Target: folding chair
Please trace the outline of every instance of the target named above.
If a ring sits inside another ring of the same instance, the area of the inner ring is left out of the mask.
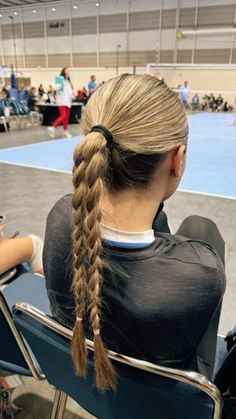
[[[33,352],[41,368],[47,379],[56,389],[55,398],[51,414],[51,419],[63,419],[67,396],[71,397],[88,411],[96,417],[104,419],[220,419],[222,405],[221,394],[215,385],[200,374],[182,370],[172,369],[124,356],[108,350],[109,356],[114,364],[117,375],[117,392],[109,391],[102,393],[98,392],[93,384],[94,367],[93,362],[93,343],[87,340],[87,346],[89,354],[88,370],[87,379],[75,376],[70,353],[70,346],[72,335],[72,331],[41,311],[26,303],[18,302],[13,309],[13,317],[16,327],[20,330]]]

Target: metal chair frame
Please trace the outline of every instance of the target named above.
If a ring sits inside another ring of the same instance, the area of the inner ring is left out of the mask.
[[[220,392],[216,386],[204,376],[196,372],[191,371],[187,371],[170,368],[165,367],[141,360],[139,360],[126,356],[117,353],[109,350],[108,355],[111,359],[134,368],[142,370],[177,381],[190,385],[202,391],[210,397],[214,404],[214,410],[213,419],[221,419],[222,404],[222,400]],[[72,339],[72,331],[53,319],[31,305],[23,302],[17,302],[13,308],[13,313],[21,312],[58,334],[70,340]],[[59,389],[56,389],[55,397],[51,414],[51,419],[63,419],[67,399],[67,395]],[[94,346],[93,342],[86,340],[87,349],[90,351],[94,351]]]
[[[12,268],[5,272],[1,274],[0,275],[0,291],[2,287],[2,286],[6,284],[10,281],[11,281],[14,276],[16,275],[17,271],[16,267]]]
[[[5,132],[8,132],[7,121],[6,117],[5,116],[1,116],[0,118],[0,122],[4,125]]]
[[[17,329],[13,321],[12,316],[12,315],[6,302],[0,290],[0,310],[2,313],[8,325],[11,332],[15,339],[16,343],[18,346],[25,361],[31,372],[32,376],[38,380],[45,380],[45,377],[40,370],[34,359],[32,357],[24,340],[22,336]]]

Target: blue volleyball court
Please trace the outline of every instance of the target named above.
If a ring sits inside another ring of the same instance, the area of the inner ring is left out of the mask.
[[[179,190],[196,193],[200,193],[236,199],[236,128],[229,126],[234,117],[232,114],[214,113],[200,113],[189,116],[190,135],[187,156],[187,166]],[[82,138],[80,136],[69,139],[64,139],[48,141],[28,145],[5,149],[0,151],[0,163],[5,163],[39,169],[59,172],[70,173],[72,168],[72,163],[73,151],[76,144]]]

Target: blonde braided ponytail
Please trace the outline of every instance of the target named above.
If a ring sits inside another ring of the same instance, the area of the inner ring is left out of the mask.
[[[106,142],[103,136],[98,133],[90,133],[76,148],[74,154],[75,167],[73,173],[73,181],[75,190],[72,202],[74,213],[73,250],[74,258],[74,274],[73,287],[76,305],[76,312],[77,320],[73,331],[72,348],[72,355],[76,372],[81,375],[85,375],[86,371],[86,363],[87,357],[82,319],[85,311],[85,303],[88,298],[88,309],[90,321],[94,334],[95,383],[97,388],[102,391],[110,387],[115,389],[115,375],[114,370],[102,340],[100,330],[101,288],[103,280],[102,275],[102,270],[105,264],[101,257],[102,248],[100,226],[101,219],[100,200],[104,186],[104,179],[107,169],[107,157]],[[87,271],[85,265],[88,265]]]

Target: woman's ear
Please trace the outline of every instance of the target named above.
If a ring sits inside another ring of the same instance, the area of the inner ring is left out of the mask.
[[[179,180],[182,176],[184,172],[185,167],[186,153],[186,147],[185,145],[181,145],[178,149],[175,150],[173,155],[172,162],[172,172],[176,179],[177,180]]]

